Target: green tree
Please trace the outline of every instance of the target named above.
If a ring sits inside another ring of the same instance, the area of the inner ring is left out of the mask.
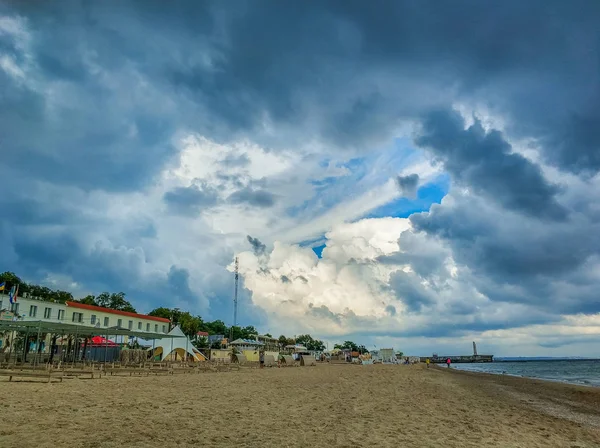
[[[69,292],[58,290],[57,291],[53,291],[50,295],[51,299],[58,303],[64,303],[68,301],[73,301],[74,299],[73,295]]]
[[[208,322],[206,324],[206,331],[211,335],[221,335],[228,336],[229,334],[229,330],[223,321],[219,320],[214,320],[216,321]]]
[[[0,283],[2,282],[6,282],[6,288],[8,289],[14,286],[18,285],[21,290],[21,285],[23,284],[22,280],[15,274],[13,272],[7,271],[0,274]]]
[[[200,329],[200,319],[191,315],[188,311],[178,313],[175,321],[174,319],[174,324],[179,325],[182,331],[186,336],[191,337],[195,337]]]
[[[90,305],[97,305],[94,295],[87,295],[87,296],[79,300],[80,303]]]
[[[311,335],[307,334],[305,335],[301,335],[296,338],[296,343],[305,346],[309,350],[321,351],[325,350],[325,345],[322,340],[314,339]]]
[[[283,335],[280,335],[279,339],[278,337],[278,341],[280,348],[286,347],[284,346],[287,345],[287,337]]]
[[[167,319],[171,319],[172,317],[172,312],[173,311],[168,308],[164,307],[160,307],[154,309],[147,314],[155,317],[159,317]]]
[[[358,345],[351,341],[346,341],[342,344],[336,344],[334,345],[334,349],[347,350],[355,351],[359,351],[359,349]]]
[[[204,337],[198,337],[193,340],[192,343],[196,348],[200,349],[204,349],[208,348],[209,344],[208,343],[208,338]]]
[[[99,306],[112,309],[136,313],[135,308],[125,299],[126,295],[122,292],[109,294],[108,292],[103,292],[96,297],[96,301]]]

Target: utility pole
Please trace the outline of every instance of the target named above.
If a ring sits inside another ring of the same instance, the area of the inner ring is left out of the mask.
[[[239,264],[238,257],[235,258],[234,281],[234,286],[233,309],[233,324],[231,328],[230,335],[230,344],[233,339],[233,327],[237,326],[237,317],[238,297],[238,293],[239,271]]]

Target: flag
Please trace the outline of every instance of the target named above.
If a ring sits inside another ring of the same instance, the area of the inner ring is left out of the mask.
[[[14,284],[9,293],[9,301],[12,305],[13,304],[17,302],[18,290],[18,284],[15,288]]]
[[[1,282],[0,285],[0,291],[4,291],[5,289],[6,284],[5,282]]]

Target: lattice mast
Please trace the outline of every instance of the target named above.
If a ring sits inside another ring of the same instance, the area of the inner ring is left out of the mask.
[[[234,282],[234,297],[233,302],[234,306],[233,315],[233,326],[237,326],[237,320],[238,298],[238,294],[239,272],[239,264],[238,257],[235,258]]]

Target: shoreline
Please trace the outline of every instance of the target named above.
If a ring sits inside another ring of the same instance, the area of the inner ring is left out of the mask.
[[[500,390],[509,397],[534,408],[538,411],[548,415],[588,426],[600,430],[600,388],[592,385],[576,384],[560,381],[555,381],[548,379],[534,378],[505,374],[500,374],[468,371],[456,369],[444,369],[438,366],[435,370],[468,383],[477,387]]]
[[[522,375],[508,373],[486,372],[473,370],[463,369],[456,367],[452,367],[448,370],[452,370],[460,372],[471,373],[475,374],[497,376],[502,377],[504,376],[534,380],[544,381],[561,384],[576,386],[595,388],[600,390],[600,384],[587,383],[583,382],[577,382],[565,380],[537,377]],[[435,365],[435,369],[436,368],[444,370],[448,368]]]

